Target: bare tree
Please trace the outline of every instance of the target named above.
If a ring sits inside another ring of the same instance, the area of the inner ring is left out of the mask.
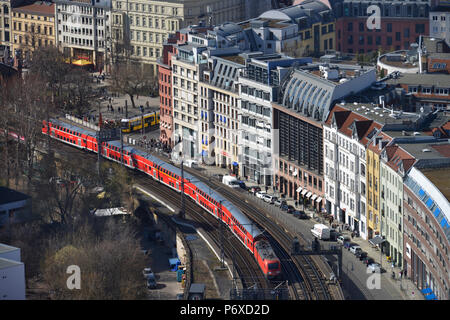
[[[120,63],[115,65],[112,71],[112,89],[116,91],[129,96],[134,109],[136,107],[134,99],[135,95],[142,94],[147,95],[154,90],[157,86],[157,79],[153,76],[143,70],[142,66],[137,64],[131,63]]]

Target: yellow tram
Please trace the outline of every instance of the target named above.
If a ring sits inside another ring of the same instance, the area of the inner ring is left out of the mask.
[[[143,117],[144,124],[144,128],[148,128],[148,127],[152,128],[158,126],[160,122],[160,114],[159,110],[157,111],[138,116],[128,119],[122,119],[121,122],[121,128],[123,133],[130,133],[136,131],[138,131],[142,129],[142,119]]]

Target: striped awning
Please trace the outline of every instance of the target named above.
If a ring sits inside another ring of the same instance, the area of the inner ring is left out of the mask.
[[[309,198],[312,194],[312,192],[308,192],[306,195],[306,198]]]
[[[311,201],[314,201],[317,197],[316,193],[315,195],[314,193],[311,198]]]
[[[303,196],[309,191],[307,189],[303,189],[302,193],[300,194]]]
[[[299,188],[298,187],[296,191],[297,193],[301,192],[302,188],[300,187]]]
[[[317,203],[318,201],[318,203],[322,201],[322,197],[318,197],[316,200]]]

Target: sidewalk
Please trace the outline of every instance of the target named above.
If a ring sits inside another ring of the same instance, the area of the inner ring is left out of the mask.
[[[378,247],[374,248],[368,241],[363,239],[360,237],[354,237],[351,241],[359,245],[363,251],[367,252],[368,256],[373,258],[375,262],[381,264],[382,268],[386,271],[381,274],[384,280],[389,282],[393,288],[397,289],[399,296],[405,300],[425,300],[421,292],[409,278],[401,277],[399,272],[403,269],[397,267],[393,267],[386,259],[386,255],[382,253]],[[343,231],[342,234],[350,237],[351,231]],[[392,278],[392,271],[395,275],[395,278]]]

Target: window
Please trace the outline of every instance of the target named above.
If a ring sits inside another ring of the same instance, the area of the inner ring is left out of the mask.
[[[396,32],[396,35],[395,33],[396,36],[395,35],[396,40],[397,41],[401,41],[401,32]]]
[[[353,23],[351,22],[349,22],[347,26],[347,30],[349,31],[353,31]]]
[[[387,45],[392,45],[392,37],[387,37]]]
[[[387,26],[387,32],[392,32],[392,23],[388,23]]]
[[[416,24],[415,27],[415,32],[418,33],[424,33],[425,31],[425,25],[423,24]]]
[[[359,25],[359,31],[362,31],[360,32],[364,31],[364,23],[360,22]]]

